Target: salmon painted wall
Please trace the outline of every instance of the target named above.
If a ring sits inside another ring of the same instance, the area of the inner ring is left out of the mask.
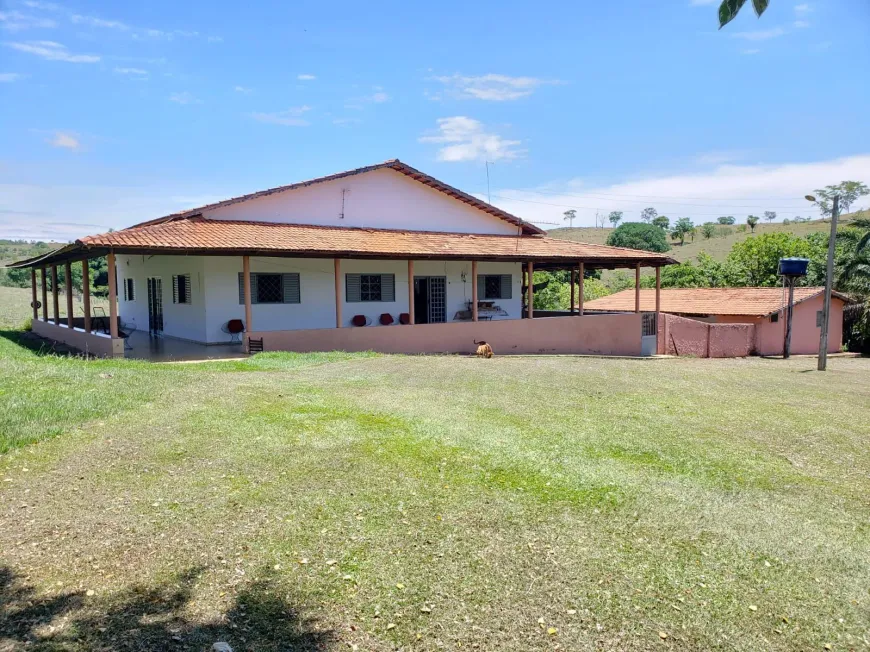
[[[791,345],[791,354],[817,354],[819,349],[820,329],[816,324],[817,314],[823,307],[823,296],[819,295],[794,306]],[[769,318],[761,320],[757,327],[757,350],[759,355],[778,355],[782,353],[785,328],[785,316],[781,315],[778,322],[771,322]],[[830,325],[828,339],[828,353],[839,352],[842,348],[843,326],[843,301],[834,297],[831,303]]]
[[[423,354],[452,353],[473,353],[476,348],[473,340],[484,340],[491,344],[496,355],[513,354],[590,354],[641,356],[641,315],[632,313],[509,320],[485,322],[461,322],[407,326],[372,327],[262,332],[251,333],[248,337],[263,338],[265,350],[305,352],[340,350],[349,352],[372,351],[387,353]]]

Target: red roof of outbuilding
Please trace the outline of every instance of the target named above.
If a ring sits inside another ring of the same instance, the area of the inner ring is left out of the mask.
[[[661,290],[660,301],[662,312],[695,315],[719,315],[766,316],[778,311],[787,304],[787,297],[782,288],[753,287],[741,288],[667,288]],[[584,303],[584,310],[601,311],[633,311],[635,307],[635,289],[630,289]],[[794,293],[795,304],[804,301],[824,292],[824,287],[796,287]],[[641,289],[641,311],[655,311],[655,289]],[[845,301],[849,301],[847,296],[834,292],[833,296]]]

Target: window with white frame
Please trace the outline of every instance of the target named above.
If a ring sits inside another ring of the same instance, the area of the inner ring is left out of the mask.
[[[191,304],[191,293],[190,274],[173,275],[173,303],[178,304]]]
[[[296,304],[301,303],[300,273],[251,273],[251,304],[276,304],[285,303]],[[244,273],[238,273],[239,304],[244,304]]]
[[[135,287],[133,278],[125,278],[123,287],[124,299],[126,301],[135,301]]]
[[[395,302],[395,274],[346,274],[346,302]]]
[[[512,299],[512,275],[508,274],[501,274],[497,275],[478,275],[478,300],[508,299]]]

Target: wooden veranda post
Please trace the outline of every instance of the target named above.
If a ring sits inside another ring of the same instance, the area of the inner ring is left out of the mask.
[[[579,307],[578,314],[583,317],[584,311],[584,291],[585,269],[585,263],[581,262],[579,265]]]
[[[67,322],[68,328],[72,329],[74,326],[73,290],[71,261],[67,261],[64,268],[65,274]]]
[[[531,261],[527,263],[527,276],[528,280],[527,291],[527,315],[529,319],[532,319],[534,310],[533,306],[534,300],[534,293],[533,272],[534,266]]]
[[[573,314],[575,309],[575,271],[572,266],[572,268],[570,271],[570,313]]]
[[[90,298],[89,275],[89,267],[87,259],[82,259],[82,279],[83,301],[84,323],[84,330],[87,332],[91,332],[91,307]]]
[[[116,260],[114,252],[110,251],[107,256],[108,270],[109,298],[109,330],[111,338],[118,338],[118,317],[117,294],[116,269]]]
[[[58,283],[57,265],[52,265],[51,270],[52,293],[53,313],[53,321],[55,325],[59,325],[59,306]]]
[[[640,313],[640,263],[636,263],[635,273],[635,313]]]
[[[31,271],[32,299],[32,318],[34,321],[38,320],[37,293],[37,289],[36,268],[32,266]]]
[[[250,270],[250,256],[243,256],[243,288],[245,311],[245,330],[248,334],[253,332],[252,315],[251,279]]]
[[[408,303],[409,325],[415,325],[415,313],[414,298],[414,265],[413,260],[408,259]]]
[[[42,301],[43,321],[48,323],[48,308],[47,277],[47,268],[43,267],[41,270],[41,279]]]
[[[472,261],[471,266],[472,297],[472,321],[477,322],[479,317],[478,310],[478,286],[477,278],[478,276],[477,261]]]
[[[336,324],[336,328],[342,328],[342,313],[341,290],[341,260],[337,258],[334,261],[334,286],[335,302]]]

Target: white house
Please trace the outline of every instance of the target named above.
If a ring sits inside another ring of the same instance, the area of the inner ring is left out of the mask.
[[[555,351],[641,353],[640,315],[584,317],[568,324],[535,318],[533,290],[525,280],[533,269],[570,269],[580,285],[587,269],[659,267],[674,261],[661,254],[551,239],[535,226],[437,180],[395,159],[384,163],[246,195],[146,222],[115,232],[85,237],[51,254],[16,264],[33,269],[34,304],[37,300],[36,268],[43,271],[42,317],[34,308],[34,330],[92,352],[116,356],[124,348],[116,341],[128,330],[205,345],[225,344],[234,337],[230,331],[244,328],[244,339],[273,350],[360,349],[413,352],[468,350],[474,339],[502,339],[502,352]],[[106,254],[110,265],[110,294],[118,299],[102,335],[86,301],[82,318],[49,321],[45,277],[52,267]],[[606,324],[618,317],[633,317],[637,323]],[[551,324],[530,326],[524,320]]]

